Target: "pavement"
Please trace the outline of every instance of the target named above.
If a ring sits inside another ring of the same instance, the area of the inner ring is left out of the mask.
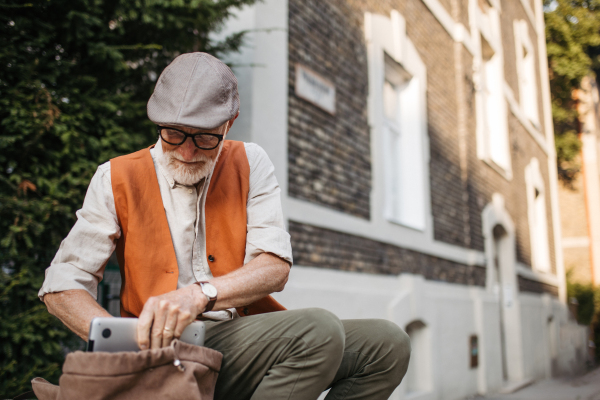
[[[472,397],[473,400],[600,400],[600,367],[582,376],[573,378],[568,378],[545,380],[536,382],[531,385],[510,394],[491,394],[484,396],[480,396]]]

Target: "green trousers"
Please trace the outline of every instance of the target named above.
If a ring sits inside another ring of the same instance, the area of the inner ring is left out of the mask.
[[[216,386],[215,399],[222,400],[266,399],[271,400],[316,400],[323,391],[330,388],[326,400],[351,399],[387,399],[402,380],[408,367],[410,352],[410,341],[407,334],[390,321],[376,319],[354,320],[340,320],[333,314],[323,309],[313,308],[285,311],[245,317],[223,322],[207,322],[205,345],[224,353],[223,362]]]

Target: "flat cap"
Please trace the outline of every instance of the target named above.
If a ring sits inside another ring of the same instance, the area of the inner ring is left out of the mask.
[[[214,129],[237,115],[239,108],[239,98],[237,86],[237,79],[229,67],[221,61],[206,53],[197,52],[183,54],[175,58],[165,69],[161,74],[147,106],[148,119],[159,125],[178,125],[204,129]]]

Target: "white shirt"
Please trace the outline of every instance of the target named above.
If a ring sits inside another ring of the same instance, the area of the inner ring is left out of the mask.
[[[114,251],[121,232],[117,219],[111,182],[110,161],[99,166],[90,183],[82,208],[76,212],[77,220],[67,237],[63,240],[55,257],[46,271],[44,283],[38,294],[41,299],[47,293],[76,289],[82,289],[97,297],[97,286],[102,277],[109,258]],[[163,203],[173,243],[179,271],[178,288],[211,278],[212,274],[206,260],[205,216],[204,212],[210,177],[197,187],[177,184],[159,161],[164,157],[160,139],[151,151]],[[264,252],[272,253],[292,264],[290,237],[284,226],[279,187],[274,174],[274,168],[265,151],[255,143],[244,143],[250,168],[249,191],[247,206],[247,230],[245,264]],[[226,319],[236,316],[235,309],[228,311],[206,313],[207,318]]]

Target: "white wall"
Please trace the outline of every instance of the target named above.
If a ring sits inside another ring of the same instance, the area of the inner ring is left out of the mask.
[[[406,395],[406,381],[401,384],[391,399],[436,399],[445,400],[460,399],[479,393],[494,393],[503,386],[501,356],[499,306],[496,296],[483,288],[428,281],[417,275],[386,276],[306,267],[295,265],[292,269],[289,281],[284,291],[275,294],[275,298],[290,309],[317,307],[328,309],[341,318],[384,318],[394,322],[403,328],[416,319],[424,322],[429,331],[429,349],[422,354],[429,358],[425,363],[430,366],[430,390]],[[586,328],[578,326],[568,320],[566,307],[552,296],[523,293],[518,296],[521,309],[524,375],[526,379],[539,379],[550,377],[550,338],[547,321],[551,317],[557,322],[558,350],[557,364],[562,373],[584,364]],[[469,337],[474,334],[478,335],[480,352],[478,368],[470,369],[469,360]]]
[[[221,38],[236,32],[247,31],[245,44],[239,53],[230,55],[223,60],[231,64],[234,73],[238,79],[238,88],[240,96],[240,114],[227,138],[257,143],[264,149],[274,164],[276,177],[281,189],[281,197],[285,217],[288,211],[287,182],[288,161],[287,148],[288,86],[288,14],[287,1],[273,0],[264,0],[252,6],[236,10],[226,24],[224,30],[214,37]]]

